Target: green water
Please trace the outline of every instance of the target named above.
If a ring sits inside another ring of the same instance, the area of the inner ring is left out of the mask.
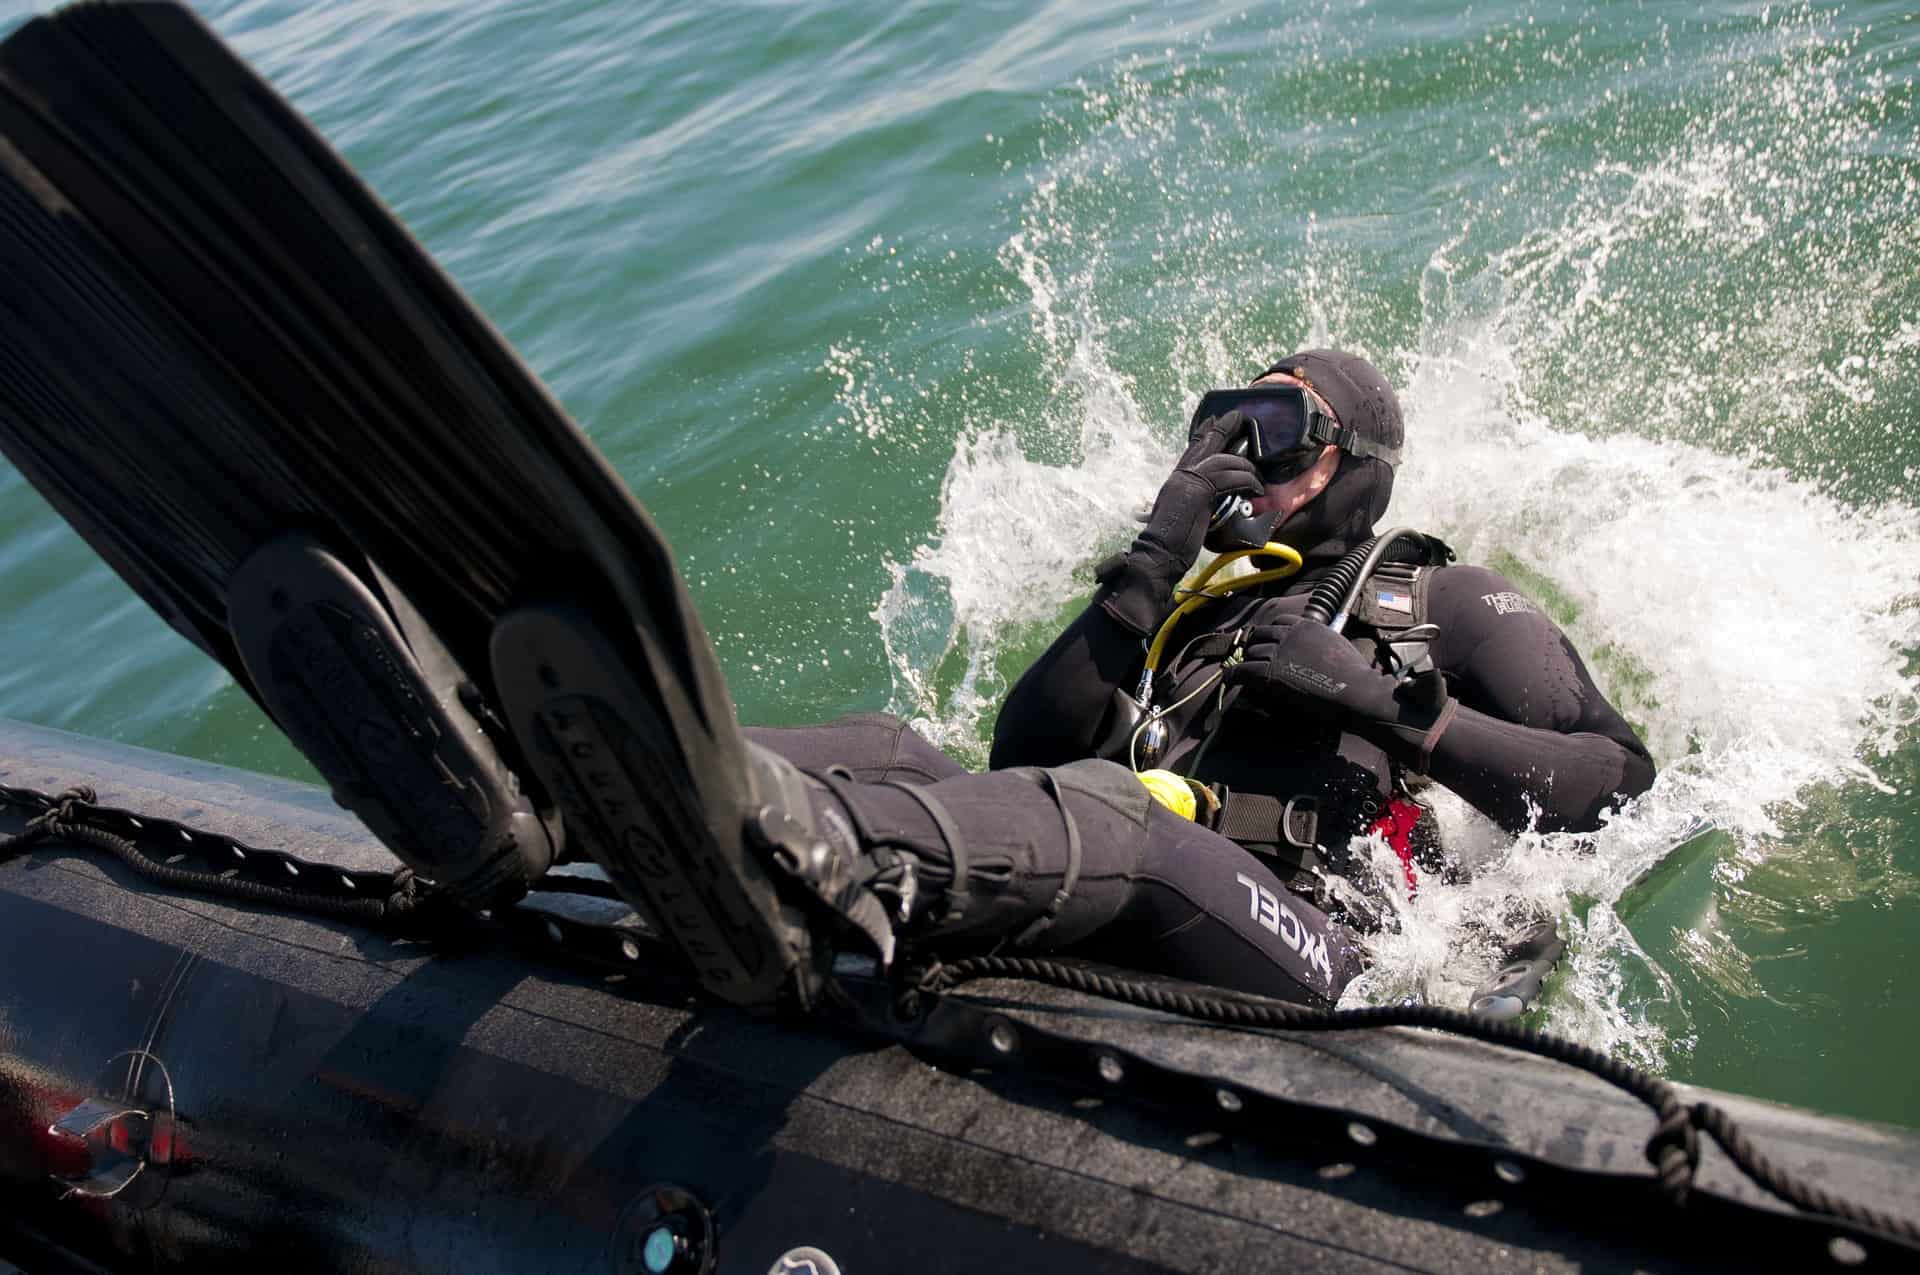
[[[1586,849],[1532,837],[1513,847],[1459,807],[1443,812],[1451,835],[1487,863],[1475,884],[1423,897],[1359,994],[1457,996],[1486,966],[1463,921],[1531,899],[1583,919],[1548,1024],[1691,1081],[1920,1126],[1909,1059],[1920,1045],[1920,765],[1915,756],[1920,627],[1915,481],[1920,471],[1920,20],[1897,5],[1455,4],[1394,0],[1366,4],[660,4],[246,0],[201,10],[339,144],[582,420],[675,542],[748,721],[790,723],[883,706],[913,717],[956,756],[980,762],[998,695],[1087,591],[1087,564],[1127,537],[1131,510],[1157,485],[1192,397],[1307,341],[1364,350],[1404,385],[1411,445],[1395,512],[1523,580],[1559,617],[1665,766],[1658,789]],[[0,469],[0,714],[287,775],[311,773],[219,671],[147,613],[9,468]],[[1719,826],[1641,889],[1621,894],[1698,812]]]

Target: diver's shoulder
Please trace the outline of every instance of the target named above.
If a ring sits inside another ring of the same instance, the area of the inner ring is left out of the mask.
[[[1503,574],[1491,568],[1471,563],[1455,563],[1430,569],[1430,604],[1435,613],[1456,612],[1464,608],[1484,609],[1492,614],[1502,616],[1522,614],[1545,616],[1543,608]]]

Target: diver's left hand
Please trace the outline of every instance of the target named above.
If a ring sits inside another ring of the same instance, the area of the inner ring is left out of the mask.
[[[1323,624],[1298,617],[1284,617],[1276,623],[1254,626],[1243,643],[1244,660],[1226,672],[1225,680],[1270,705],[1308,711],[1322,717],[1353,717],[1388,722],[1398,717],[1394,678],[1373,666],[1347,639]]]

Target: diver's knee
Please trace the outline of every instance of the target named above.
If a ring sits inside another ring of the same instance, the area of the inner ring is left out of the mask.
[[[968,773],[966,768],[919,735],[905,719],[886,713],[875,712],[848,715],[836,720],[835,725],[845,730],[875,771],[870,781],[886,780],[911,783],[930,783]]]
[[[1144,832],[1148,828],[1152,810],[1159,809],[1148,790],[1131,770],[1115,762],[1099,759],[1085,759],[1062,766],[1048,768],[1053,780],[1062,791],[1098,805]]]
[[[887,713],[856,713],[811,726],[778,728],[746,727],[747,738],[770,749],[806,771],[842,768],[864,784],[890,781],[923,784],[966,774],[967,770],[917,734],[905,720]]]

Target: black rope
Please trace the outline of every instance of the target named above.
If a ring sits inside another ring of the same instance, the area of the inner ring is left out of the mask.
[[[0,789],[0,793],[11,803],[40,809],[40,813],[27,821],[20,835],[0,840],[0,858],[11,857],[25,846],[46,836],[53,821],[70,817],[78,806],[91,804],[97,797],[91,786],[80,785],[64,790],[52,799],[31,790]]]
[[[1861,1227],[1876,1230],[1911,1241],[1920,1240],[1920,1229],[1907,1221],[1854,1204],[1796,1178],[1773,1163],[1753,1145],[1723,1108],[1700,1102],[1689,1111],[1693,1124],[1706,1131],[1743,1173],[1771,1193],[1804,1211],[1835,1217]]]
[[[1213,994],[1108,975],[1092,969],[1048,959],[990,956],[928,966],[912,991],[936,992],[981,978],[1006,978],[1037,982],[1212,1023],[1293,1030],[1352,1030],[1391,1027],[1431,1028],[1522,1051],[1583,1070],[1633,1095],[1653,1109],[1659,1123],[1645,1150],[1663,1194],[1677,1206],[1685,1203],[1700,1158],[1697,1131],[1704,1129],[1748,1178],[1797,1209],[1831,1217],[1913,1243],[1920,1242],[1920,1228],[1905,1220],[1842,1200],[1789,1174],[1756,1150],[1724,1109],[1702,1102],[1689,1107],[1681,1102],[1675,1086],[1590,1047],[1504,1021],[1494,1021],[1443,1006],[1415,1005],[1326,1010],[1255,998]],[[901,1008],[917,1008],[918,995],[908,995]]]
[[[50,799],[34,791],[0,787],[0,801],[41,811],[28,820],[20,834],[0,839],[0,861],[8,860],[39,842],[51,839],[107,851],[143,878],[168,887],[338,919],[376,923],[391,922],[414,913],[429,895],[411,869],[402,867],[389,875],[385,897],[341,898],[211,872],[174,867],[145,856],[131,840],[89,822],[97,795],[91,787],[75,786]]]

